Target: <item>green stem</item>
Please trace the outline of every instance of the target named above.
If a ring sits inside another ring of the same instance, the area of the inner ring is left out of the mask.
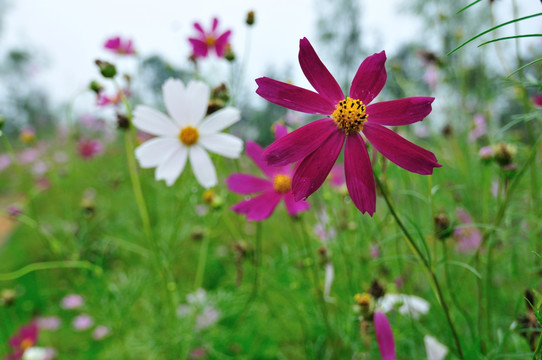
[[[262,250],[261,251],[262,229],[262,223],[258,221],[256,230],[255,241],[254,264],[255,269],[254,276],[254,283],[253,287],[252,296],[256,296],[258,292],[260,280],[260,273]]]
[[[98,266],[87,261],[51,261],[49,262],[39,262],[30,264],[25,266],[18,270],[8,273],[0,273],[0,281],[10,281],[15,280],[29,273],[42,270],[60,269],[73,268],[78,268],[85,269],[93,271],[96,275],[101,275],[103,271],[101,267]]]
[[[454,339],[458,354],[461,359],[465,359],[457,332],[451,318],[448,306],[437,278],[428,260],[423,255],[418,246],[398,216],[378,176],[375,176],[375,180],[393,217],[405,236],[409,245],[422,264],[432,284],[438,300],[445,314],[446,318]]]
[[[205,236],[201,245],[196,274],[195,278],[194,289],[197,290],[202,288],[203,279],[204,275],[207,257],[208,253],[208,249],[210,241],[209,236]]]

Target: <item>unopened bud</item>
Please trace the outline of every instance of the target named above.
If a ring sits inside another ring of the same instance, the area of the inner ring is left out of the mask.
[[[224,55],[224,58],[229,61],[232,62],[235,60],[235,54],[232,49],[231,46],[228,45],[226,49],[226,51]]]
[[[445,214],[441,213],[434,216],[435,231],[438,239],[443,240],[449,237],[453,232],[453,227],[450,226],[450,221],[449,217]]]
[[[113,78],[116,76],[117,72],[116,67],[112,64],[108,62],[99,60],[96,60],[95,63],[99,68],[101,74],[106,78]]]
[[[101,94],[99,93],[103,90],[103,86],[97,81],[93,80],[89,85],[89,89],[97,94]]]
[[[250,26],[254,25],[255,21],[255,15],[254,11],[249,11],[247,14],[246,20],[246,24]]]
[[[129,129],[130,127],[130,120],[128,117],[128,116],[118,113],[117,114],[117,125],[118,129],[125,130]]]

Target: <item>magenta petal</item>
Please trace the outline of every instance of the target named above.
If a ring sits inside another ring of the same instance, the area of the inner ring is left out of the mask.
[[[395,347],[394,340],[392,330],[388,320],[385,314],[377,310],[374,314],[374,326],[379,349],[381,354],[382,360],[396,360]]]
[[[335,104],[344,99],[344,95],[339,85],[320,59],[307,38],[300,39],[300,48],[298,57],[303,72],[310,83],[318,93],[326,98],[331,102]]]
[[[245,145],[246,153],[252,160],[262,171],[266,175],[271,178],[278,172],[278,169],[268,165],[264,158],[264,151],[260,145],[252,141],[248,140]]]
[[[361,100],[365,104],[369,104],[380,92],[384,86],[387,78],[385,67],[386,56],[384,51],[373,55],[365,59],[360,66],[352,82],[349,94],[350,97]]]
[[[271,102],[289,109],[312,114],[317,114],[328,115],[332,114],[335,109],[335,105],[319,94],[290,84],[271,79],[266,77],[256,79],[259,88],[255,92],[265,99]]]
[[[310,204],[307,201],[303,200],[295,201],[294,197],[292,193],[293,192],[289,192],[284,195],[284,199],[285,205],[287,210],[290,215],[295,216],[297,213],[308,210],[310,208]]]
[[[288,131],[286,126],[282,124],[278,124],[278,123],[274,125],[274,129],[275,139],[277,140],[283,137],[288,134]]]
[[[216,53],[218,57],[223,57],[225,54],[227,47],[229,43],[229,38],[231,34],[231,30],[228,30],[215,40],[215,47]]]
[[[245,174],[236,173],[229,176],[225,181],[230,191],[240,194],[249,194],[258,193],[266,191],[273,191],[273,183],[269,180],[256,177],[251,175]]]
[[[346,137],[345,154],[344,152],[345,162],[345,173],[347,189],[353,202],[362,213],[368,212],[372,217],[376,208],[376,195],[374,177],[372,168],[367,150],[364,141],[359,133],[353,133]]]
[[[433,173],[433,168],[437,167],[441,167],[436,157],[433,153],[418,146],[408,141],[392,131],[382,126],[366,122],[363,133],[374,147],[388,159],[399,166],[409,171],[423,175],[428,175]]]
[[[200,24],[196,22],[196,23],[193,24],[194,28],[205,37],[205,32]]]
[[[424,119],[432,110],[431,105],[435,98],[431,97],[410,97],[391,101],[381,102],[373,104],[367,106],[368,121],[381,125],[392,126],[408,125]]]
[[[189,42],[191,43],[193,50],[193,55],[197,57],[206,57],[208,53],[208,48],[206,43],[198,39],[193,38],[189,38]]]
[[[278,204],[282,196],[274,191],[270,191],[256,197],[246,200],[240,202],[231,207],[232,210],[239,214],[246,214],[248,221],[261,221],[269,218]]]
[[[276,166],[282,166],[296,162],[306,157],[317,149],[330,135],[338,130],[336,125],[333,120],[326,118],[311,122],[281,138],[277,140],[265,149],[264,156],[269,165]]]
[[[218,20],[215,16],[215,18],[213,18],[212,29],[213,32],[216,31],[218,24]]]
[[[306,198],[316,191],[326,179],[341,151],[343,146],[345,136],[344,132],[336,128],[331,134],[325,142],[321,143],[317,149],[300,162],[295,170],[292,181],[292,191],[294,195],[294,199],[298,201]]]

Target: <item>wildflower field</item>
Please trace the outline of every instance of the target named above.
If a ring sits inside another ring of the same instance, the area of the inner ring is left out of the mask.
[[[249,8],[238,9],[239,23],[227,23],[217,14],[190,14],[195,21],[181,39],[191,50],[172,61],[139,51],[137,38],[104,33],[101,53],[87,60],[96,67],[84,90],[53,110],[31,85],[32,54],[18,49],[1,54],[0,76],[6,85],[0,107],[0,358],[9,360],[86,359],[542,359],[542,206],[542,64],[541,3],[517,4],[515,0],[487,1],[408,1],[402,10],[416,16],[428,35],[390,50],[363,45],[363,25],[357,16],[365,2],[313,0],[319,11],[316,35],[284,40],[299,47],[286,72],[272,67],[255,78],[247,78],[251,37],[263,15]],[[244,29],[246,48],[235,48],[236,29]],[[92,99],[87,107],[78,106],[81,96]],[[325,21],[343,15],[340,26]],[[538,34],[526,29],[525,24],[536,25]]]

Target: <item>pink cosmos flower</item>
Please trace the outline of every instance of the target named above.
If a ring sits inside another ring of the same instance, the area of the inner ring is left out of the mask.
[[[61,300],[61,307],[65,309],[73,309],[78,308],[84,305],[84,300],[82,296],[77,294],[70,294],[66,296]]]
[[[374,314],[374,326],[378,344],[379,349],[381,354],[382,360],[395,360],[396,358],[395,347],[393,335],[390,324],[385,314],[377,310]]]
[[[193,49],[193,55],[196,57],[207,57],[210,51],[213,47],[218,57],[223,57],[225,54],[228,46],[230,46],[229,39],[231,33],[231,29],[221,34],[217,31],[218,25],[218,19],[214,17],[211,31],[206,32],[198,22],[194,23],[194,28],[198,31],[197,37],[188,39],[191,44]]]
[[[59,329],[61,322],[60,318],[56,316],[50,316],[46,317],[39,317],[35,320],[37,324],[39,329],[44,330],[50,330],[54,331]]]
[[[454,230],[454,235],[458,241],[457,247],[457,251],[463,253],[470,252],[476,250],[480,246],[482,239],[482,234],[479,229],[471,225],[473,221],[469,213],[464,209],[456,209],[456,215],[458,219],[462,224],[462,226],[456,227]]]
[[[78,141],[78,152],[80,156],[84,159],[90,159],[97,155],[103,153],[104,149],[102,142],[98,139],[82,139]]]
[[[72,322],[72,325],[76,331],[83,331],[89,329],[94,323],[94,322],[93,318],[86,314],[81,314],[74,318]]]
[[[117,54],[122,55],[132,55],[136,53],[134,49],[132,40],[123,39],[118,36],[109,39],[104,43],[104,48],[109,50]]]
[[[369,57],[362,62],[352,82],[348,96],[345,97],[339,85],[319,58],[308,40],[304,37],[300,42],[299,60],[302,70],[316,92],[265,77],[256,79],[258,86],[257,93],[268,101],[290,109],[313,114],[327,115],[327,117],[314,121],[279,139],[269,146],[264,153],[265,160],[272,166],[284,166],[291,163],[298,162],[292,181],[292,190],[296,201],[307,198],[321,186],[329,173],[345,144],[344,161],[347,188],[354,204],[362,213],[367,212],[372,216],[376,206],[376,195],[374,178],[370,161],[363,135],[372,146],[391,161],[409,171],[424,175],[432,174],[433,168],[441,166],[434,154],[406,140],[384,126],[397,126],[410,124],[423,120],[431,111],[432,97],[412,97],[368,105],[382,89],[386,81],[387,75],[384,65],[386,58],[384,51]]]
[[[292,193],[291,186],[292,171],[291,166],[271,167],[264,163],[263,150],[256,142],[246,141],[246,150],[247,154],[269,179],[264,179],[246,174],[232,174],[226,181],[229,190],[236,193],[245,195],[259,193],[261,194],[250,199],[241,201],[233,206],[231,209],[240,214],[246,214],[248,221],[261,221],[270,217],[281,199],[284,199],[285,205],[289,214],[293,216],[302,211],[308,210],[309,204],[303,200],[295,201]],[[276,125],[275,130],[275,136],[277,140],[283,137],[287,134],[287,130],[285,126],[281,125]]]
[[[345,184],[346,180],[345,181],[344,165],[342,164],[335,164],[332,168],[330,172],[329,180],[331,185],[336,188],[340,188]]]
[[[0,172],[6,169],[7,168],[11,165],[12,159],[10,155],[8,154],[0,154]]]
[[[107,336],[109,335],[110,331],[109,327],[103,325],[99,325],[93,330],[92,335],[93,339],[98,341],[103,339]]]
[[[130,97],[130,94],[131,95],[129,91],[125,89],[126,90],[119,91],[115,94],[111,96],[106,95],[101,92],[98,94],[97,101],[97,105],[102,107],[110,105],[114,106],[120,104],[122,101],[122,95],[123,93],[125,97]]]
[[[12,349],[12,353],[7,355],[6,360],[12,360],[21,359],[23,355],[26,350],[33,347],[37,343],[38,337],[38,326],[36,322],[32,321],[26,325],[21,327],[18,332],[9,339],[9,345]]]
[[[468,136],[469,140],[469,141],[473,142],[487,133],[487,122],[485,116],[481,114],[477,114],[473,116],[474,128],[470,131]]]

